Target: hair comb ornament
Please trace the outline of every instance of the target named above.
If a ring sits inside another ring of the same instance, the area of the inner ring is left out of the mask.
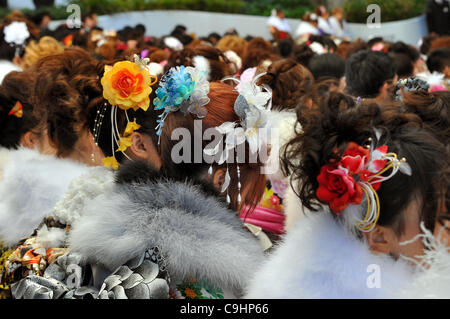
[[[116,170],[120,166],[114,154],[120,152],[129,159],[125,152],[131,145],[132,133],[140,128],[140,125],[136,123],[136,118],[132,123],[129,118],[127,111],[131,109],[135,111],[141,109],[146,112],[150,105],[150,99],[149,97],[152,92],[151,86],[155,84],[158,80],[156,76],[151,74],[148,69],[149,59],[140,59],[139,55],[134,55],[134,62],[128,61],[124,61],[118,62],[112,66],[105,66],[105,73],[101,80],[103,91],[103,96],[108,102],[103,105],[97,112],[97,118],[95,119],[94,136],[94,142],[98,146],[100,131],[108,105],[112,105],[111,115],[112,137],[112,143],[111,147],[113,156],[102,159],[106,167],[111,167]],[[117,114],[119,108],[125,112],[127,124],[124,134],[120,134],[117,123]],[[94,156],[92,153],[92,160],[95,161]],[[117,144],[117,149],[114,148]]]
[[[332,160],[327,164],[321,167],[321,171],[317,179],[319,186],[316,192],[317,199],[327,203],[333,213],[341,217],[345,214],[349,214],[348,218],[361,232],[370,232],[376,225],[380,216],[380,209],[379,198],[377,192],[383,182],[388,180],[400,172],[409,176],[413,173],[405,158],[399,159],[396,153],[388,152],[388,145],[383,145],[375,148],[375,142],[371,139],[371,145],[365,147],[361,146],[354,142],[349,142],[347,148],[339,160]],[[382,133],[375,129],[375,131],[378,141]],[[361,215],[361,209],[365,209],[365,213]]]
[[[410,92],[421,91],[428,92],[430,89],[430,85],[425,81],[419,78],[415,77],[410,77],[412,78],[403,79],[399,80],[396,85],[395,90],[395,100],[399,102],[403,101],[402,91],[403,92]]]
[[[233,77],[224,78],[223,81],[231,80],[239,84],[235,89],[240,93],[234,104],[234,111],[240,117],[240,122],[226,122],[216,128],[219,133],[225,136],[225,150],[220,149],[221,143],[218,143],[214,148],[204,149],[206,155],[214,157],[221,152],[218,162],[219,166],[227,162],[227,169],[225,177],[225,181],[222,188],[222,193],[227,191],[227,203],[231,202],[228,192],[228,188],[231,180],[228,167],[228,162],[230,151],[247,141],[248,142],[251,153],[256,154],[265,141],[260,134],[260,130],[267,127],[272,105],[272,90],[266,85],[258,86],[256,84],[259,79],[267,73],[262,73],[254,78],[252,81],[241,81]],[[238,199],[238,203],[241,204],[241,196],[240,169],[237,165],[238,188],[239,192]],[[209,172],[212,175],[212,163]],[[235,162],[239,164],[239,159]]]
[[[20,101],[17,101],[14,107],[12,108],[8,114],[10,116],[14,116],[18,118],[22,118],[23,116],[23,106]]]
[[[166,118],[171,113],[180,111],[185,114],[190,113],[197,116],[200,120],[207,115],[207,110],[205,106],[211,101],[208,96],[210,88],[206,72],[192,67],[179,66],[170,69],[160,80],[159,87],[156,91],[157,96],[154,100],[155,110],[163,110],[163,112],[159,117],[158,124],[156,128],[156,133],[159,137],[158,144],[160,143],[160,139]]]

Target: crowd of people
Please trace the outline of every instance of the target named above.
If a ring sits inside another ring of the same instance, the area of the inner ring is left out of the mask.
[[[115,31],[98,28],[96,14],[85,15],[80,30],[63,25],[52,31],[38,25],[19,12],[10,14],[0,28],[0,299],[92,299],[357,298],[450,298],[449,168],[450,76],[450,36],[431,34],[422,39],[420,47],[378,38],[367,41],[348,38],[342,26],[343,12],[335,9],[331,17],[324,6],[305,16],[305,25],[293,36],[283,21],[282,10],[275,11],[269,24],[274,40],[239,35],[235,30],[198,37],[179,24],[166,37],[154,37],[142,24]]]

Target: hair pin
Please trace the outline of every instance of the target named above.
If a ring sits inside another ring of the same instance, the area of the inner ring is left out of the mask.
[[[18,118],[22,118],[23,116],[23,106],[20,101],[17,101],[14,107],[12,108],[8,114],[10,116],[14,116]]]

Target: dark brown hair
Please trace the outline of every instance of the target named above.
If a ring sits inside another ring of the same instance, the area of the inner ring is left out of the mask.
[[[388,145],[389,151],[397,154],[400,158],[405,157],[412,170],[412,176],[399,173],[383,183],[378,191],[381,212],[378,224],[385,226],[391,226],[399,234],[404,231],[403,211],[413,199],[419,199],[422,206],[421,217],[428,229],[433,230],[435,225],[438,202],[441,186],[440,174],[448,164],[445,147],[427,130],[423,128],[420,118],[414,114],[404,112],[397,106],[390,107],[386,106],[381,107],[373,100],[366,100],[356,105],[351,97],[338,93],[331,93],[327,99],[315,109],[299,109],[298,120],[302,127],[302,131],[287,144],[282,160],[285,173],[291,174],[291,181],[293,186],[304,206],[312,210],[320,209],[320,203],[316,195],[318,184],[317,178],[323,165],[328,164],[331,159],[339,159],[350,141],[355,142],[360,145],[365,145],[369,138],[376,139],[374,132],[374,127],[380,130],[383,134],[379,145]]]
[[[242,58],[245,57],[247,50],[248,46],[248,42],[246,40],[235,35],[228,35],[226,36],[225,36],[217,42],[216,47],[223,52],[230,50],[234,51],[238,56]]]
[[[289,58],[273,62],[269,68],[266,75],[262,76],[257,85],[261,85],[265,84],[272,88],[273,92],[273,104],[274,108],[279,110],[296,108],[300,102],[301,98],[305,96],[310,91],[314,84],[314,79],[310,71],[305,67],[295,61],[294,59]]]
[[[428,129],[430,129],[443,144],[448,145],[450,137],[450,92],[446,91],[441,91],[430,93],[422,91],[417,91],[413,92],[407,92],[403,94],[403,100],[405,108],[410,112],[417,114],[424,122]]]
[[[57,149],[58,156],[66,157],[73,151],[82,131],[88,129],[88,110],[103,102],[102,91],[99,81],[98,75],[102,72],[103,66],[82,49],[72,48],[74,49],[66,49],[63,53],[46,57],[40,60],[36,65],[37,79],[33,94],[34,102],[41,115],[40,117],[47,128],[50,141]]]
[[[35,83],[35,73],[31,70],[22,72],[11,72],[5,77],[0,88],[0,146],[7,148],[17,148],[23,135],[29,131],[33,131],[34,134],[40,135],[42,131],[38,128],[39,120],[36,116],[33,104],[31,100],[31,92]],[[18,101],[23,105],[23,116],[20,118],[8,114]]]
[[[241,70],[244,71],[249,68],[261,66],[259,65],[266,60],[275,61],[280,59],[280,57],[276,54],[270,51],[264,49],[258,48],[254,48],[248,50],[246,55],[242,62],[242,66]]]

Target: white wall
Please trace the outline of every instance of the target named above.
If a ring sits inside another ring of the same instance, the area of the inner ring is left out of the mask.
[[[355,36],[361,37],[362,39],[367,40],[375,37],[380,36],[389,41],[402,41],[409,44],[417,46],[419,40],[428,33],[425,16],[425,15],[422,16],[405,20],[393,22],[387,22],[381,23],[380,28],[368,28],[366,24],[359,24],[349,23],[347,24],[348,32]]]
[[[270,34],[268,31],[266,24],[268,17],[252,16],[247,15],[218,13],[195,11],[185,11],[179,10],[175,11],[167,10],[159,10],[155,11],[149,11],[131,12],[116,14],[109,16],[99,16],[99,26],[105,29],[111,29],[118,30],[128,25],[131,26],[141,23],[145,25],[147,29],[147,34],[159,37],[168,34],[178,24],[182,24],[186,26],[189,33],[196,33],[197,36],[206,36],[212,32],[224,33],[231,27],[236,28],[240,35],[245,37],[246,35],[261,36],[270,40]],[[287,19],[291,27],[294,31],[299,24],[299,20]],[[54,28],[62,22],[54,21],[49,27]]]
[[[157,10],[155,11],[144,11],[123,13],[99,17],[99,24],[102,28],[118,30],[128,25],[131,26],[141,23],[145,25],[147,29],[147,34],[159,37],[168,34],[177,24],[181,24],[185,25],[190,33],[196,33],[197,36],[206,36],[212,32],[224,33],[231,27],[236,28],[240,35],[244,37],[247,35],[260,36],[270,40],[270,36],[266,24],[268,17],[194,11],[183,11]],[[382,23],[380,29],[369,29],[366,24],[358,24],[348,23],[348,31],[353,38],[361,37],[366,40],[376,36],[382,36],[390,41],[403,41],[413,45],[417,45],[418,40],[428,33],[425,21],[425,15],[420,17],[398,22],[390,22]],[[300,20],[291,19],[287,19],[293,31],[297,29]],[[54,28],[65,21],[53,21],[50,27]]]

